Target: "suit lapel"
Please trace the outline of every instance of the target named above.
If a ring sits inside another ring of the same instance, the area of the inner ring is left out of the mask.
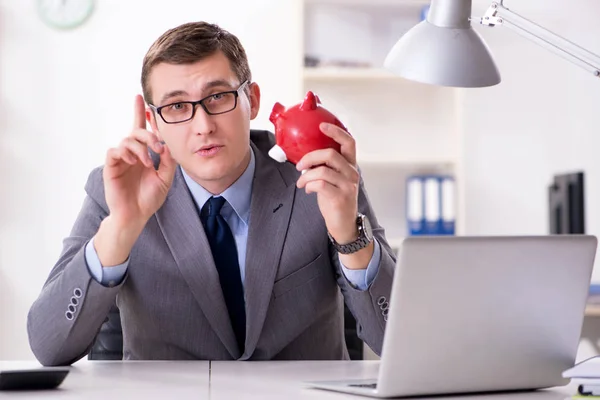
[[[245,351],[241,359],[248,359],[255,350],[265,319],[270,300],[275,277],[278,268],[286,234],[288,227],[296,188],[295,184],[286,184],[284,178],[274,162],[266,158],[261,151],[252,146],[255,151],[256,166],[253,184],[246,259],[246,268],[244,285],[245,289],[247,330],[246,336]]]
[[[196,206],[184,180],[181,170],[178,167],[173,184],[166,200],[162,207],[156,212],[158,223],[179,269],[186,281],[210,324],[234,359],[239,358],[241,354],[232,329],[222,292],[218,275],[211,252]]]

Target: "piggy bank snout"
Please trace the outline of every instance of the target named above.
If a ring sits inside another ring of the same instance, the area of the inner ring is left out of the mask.
[[[287,157],[286,154],[282,148],[278,145],[274,145],[269,151],[268,154],[271,158],[281,163],[287,161]]]

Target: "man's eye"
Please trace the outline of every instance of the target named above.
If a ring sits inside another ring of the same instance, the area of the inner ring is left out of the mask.
[[[168,106],[166,106],[166,111],[172,113],[176,113],[174,112],[180,113],[185,112],[189,112],[191,105],[188,103],[182,102],[180,103],[175,103]]]

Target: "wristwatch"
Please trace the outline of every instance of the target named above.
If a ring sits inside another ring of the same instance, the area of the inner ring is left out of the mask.
[[[351,254],[368,246],[373,239],[372,227],[367,216],[363,214],[359,213],[358,214],[356,221],[359,233],[358,238],[352,242],[345,244],[340,244],[336,242],[329,232],[328,233],[329,238],[331,242],[338,252],[342,254]]]

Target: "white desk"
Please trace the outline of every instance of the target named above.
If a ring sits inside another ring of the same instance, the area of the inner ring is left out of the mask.
[[[262,399],[292,400],[297,399],[347,399],[362,400],[362,397],[306,388],[303,382],[312,380],[356,378],[367,378],[376,377],[379,361],[245,362],[153,362],[149,361],[127,362],[109,362],[95,361],[76,364],[59,389],[40,392],[0,392],[0,399],[83,399],[87,400],[148,399],[166,400],[203,399],[215,400]],[[477,396],[465,396],[464,400],[562,400],[575,393],[575,386],[570,386],[534,392]],[[0,362],[0,368],[28,366],[10,362]],[[455,396],[449,400],[459,400],[464,398]],[[443,400],[441,396],[434,400]]]
[[[181,400],[190,398],[199,399],[209,399],[209,362],[204,361],[180,362],[145,362],[131,362],[93,361],[75,365],[57,390],[20,392],[0,391],[0,399],[72,399],[91,400],[144,399]],[[25,368],[27,363],[0,362],[0,367],[20,368],[21,363]]]

